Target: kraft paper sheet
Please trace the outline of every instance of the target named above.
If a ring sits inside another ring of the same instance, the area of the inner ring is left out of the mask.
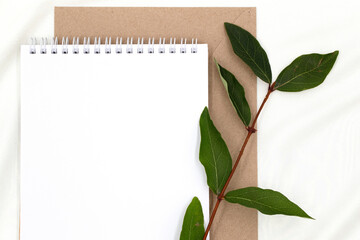
[[[218,75],[213,59],[216,58],[218,62],[234,74],[245,89],[247,97],[253,116],[256,112],[256,78],[249,67],[240,60],[233,52],[224,28],[224,22],[229,22],[239,25],[255,35],[256,31],[256,8],[157,8],[151,7],[147,8],[109,7],[55,7],[55,36],[60,37],[67,36],[70,40],[74,37],[91,37],[91,42],[96,37],[100,37],[104,41],[105,37],[110,37],[114,40],[118,37],[133,37],[136,45],[138,37],[142,37],[146,40],[153,37],[157,40],[161,37],[165,37],[168,44],[170,37],[176,38],[178,43],[181,38],[187,38],[189,43],[192,38],[197,38],[199,43],[207,43],[209,50],[209,105],[210,113],[215,125],[221,133],[227,144],[234,161],[247,133],[246,129],[234,110]],[[211,240],[258,240],[257,211],[223,201],[218,210],[211,232]],[[251,186],[257,186],[257,138],[255,133],[249,142],[237,171],[233,178],[228,190]],[[210,200],[213,206],[217,198],[210,193]]]

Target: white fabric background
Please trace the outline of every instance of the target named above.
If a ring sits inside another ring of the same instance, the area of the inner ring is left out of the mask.
[[[298,240],[302,239],[347,240],[360,239],[360,192],[358,188],[360,181],[360,150],[358,146],[360,142],[360,66],[360,33],[359,29],[360,15],[360,4],[355,1],[298,1],[294,2],[261,0],[253,1],[229,0],[216,0],[203,1],[181,0],[167,1],[163,0],[91,1],[46,1],[42,0],[24,1],[0,0],[0,26],[3,32],[0,43],[0,212],[0,239],[9,240],[18,239],[18,172],[19,122],[18,115],[19,50],[20,43],[24,43],[32,36],[51,36],[53,32],[53,6],[60,6],[230,6],[257,6],[257,36],[269,55],[274,77],[297,56],[306,53],[340,50],[338,60],[328,78],[320,87],[301,93],[284,93],[276,92],[272,95],[261,116],[258,126],[258,145],[259,187],[278,189],[318,220],[314,221],[281,216],[270,217],[259,214],[259,240]],[[258,95],[260,101],[265,94],[266,85],[259,81]]]

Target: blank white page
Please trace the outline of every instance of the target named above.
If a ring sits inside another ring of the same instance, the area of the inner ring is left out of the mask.
[[[198,197],[202,204],[206,222],[208,221],[209,195],[204,169],[198,159],[199,137],[199,117],[208,100],[208,50],[206,44],[199,44],[197,53],[191,53],[189,45],[187,53],[179,53],[179,45],[175,54],[167,53],[158,53],[159,46],[155,45],[155,53],[129,53],[116,54],[112,45],[112,54],[105,54],[103,45],[100,54],[84,54],[81,45],[79,54],[73,54],[69,46],[69,54],[62,54],[59,47],[57,54],[40,54],[38,45],[36,54],[29,54],[29,46],[22,46],[21,53],[21,221],[20,233],[21,240],[80,240],[147,239],[160,240],[179,239],[184,212],[194,196]]]

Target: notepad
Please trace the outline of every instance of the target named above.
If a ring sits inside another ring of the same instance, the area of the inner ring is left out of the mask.
[[[142,41],[136,44],[129,41],[124,44],[100,44],[100,38],[96,44],[83,44],[63,42],[63,45],[49,44],[43,40],[41,44],[21,45],[21,148],[20,187],[21,191],[20,236],[21,240],[138,239],[166,240],[179,238],[183,218],[186,208],[195,195],[201,200],[206,223],[208,221],[209,195],[204,169],[198,159],[199,143],[199,115],[207,104],[208,84],[208,52],[206,44],[168,44],[168,39],[162,42]]]

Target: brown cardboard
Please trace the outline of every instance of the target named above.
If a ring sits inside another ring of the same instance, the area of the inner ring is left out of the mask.
[[[207,43],[209,50],[209,105],[210,113],[215,124],[227,143],[234,161],[247,133],[230,102],[219,77],[213,61],[214,57],[225,67],[234,74],[245,89],[247,98],[252,111],[253,117],[256,112],[256,78],[252,72],[233,52],[223,26],[223,22],[230,22],[241,26],[256,35],[256,8],[130,8],[108,7],[101,8],[97,7],[55,7],[55,36],[61,37],[68,36],[70,40],[74,37],[89,37],[93,38],[100,36],[102,40],[106,37],[123,37],[146,38],[153,37],[157,40],[161,37],[165,37],[168,43],[170,37],[176,37],[179,41],[181,37],[189,39],[198,38],[198,43]],[[211,232],[211,240],[257,240],[258,236],[257,225],[257,214],[255,210],[232,204],[222,201],[218,211]],[[256,135],[253,135],[246,149],[238,169],[229,186],[228,190],[249,186],[257,186],[257,142]],[[210,198],[214,206],[216,197],[210,194]]]

